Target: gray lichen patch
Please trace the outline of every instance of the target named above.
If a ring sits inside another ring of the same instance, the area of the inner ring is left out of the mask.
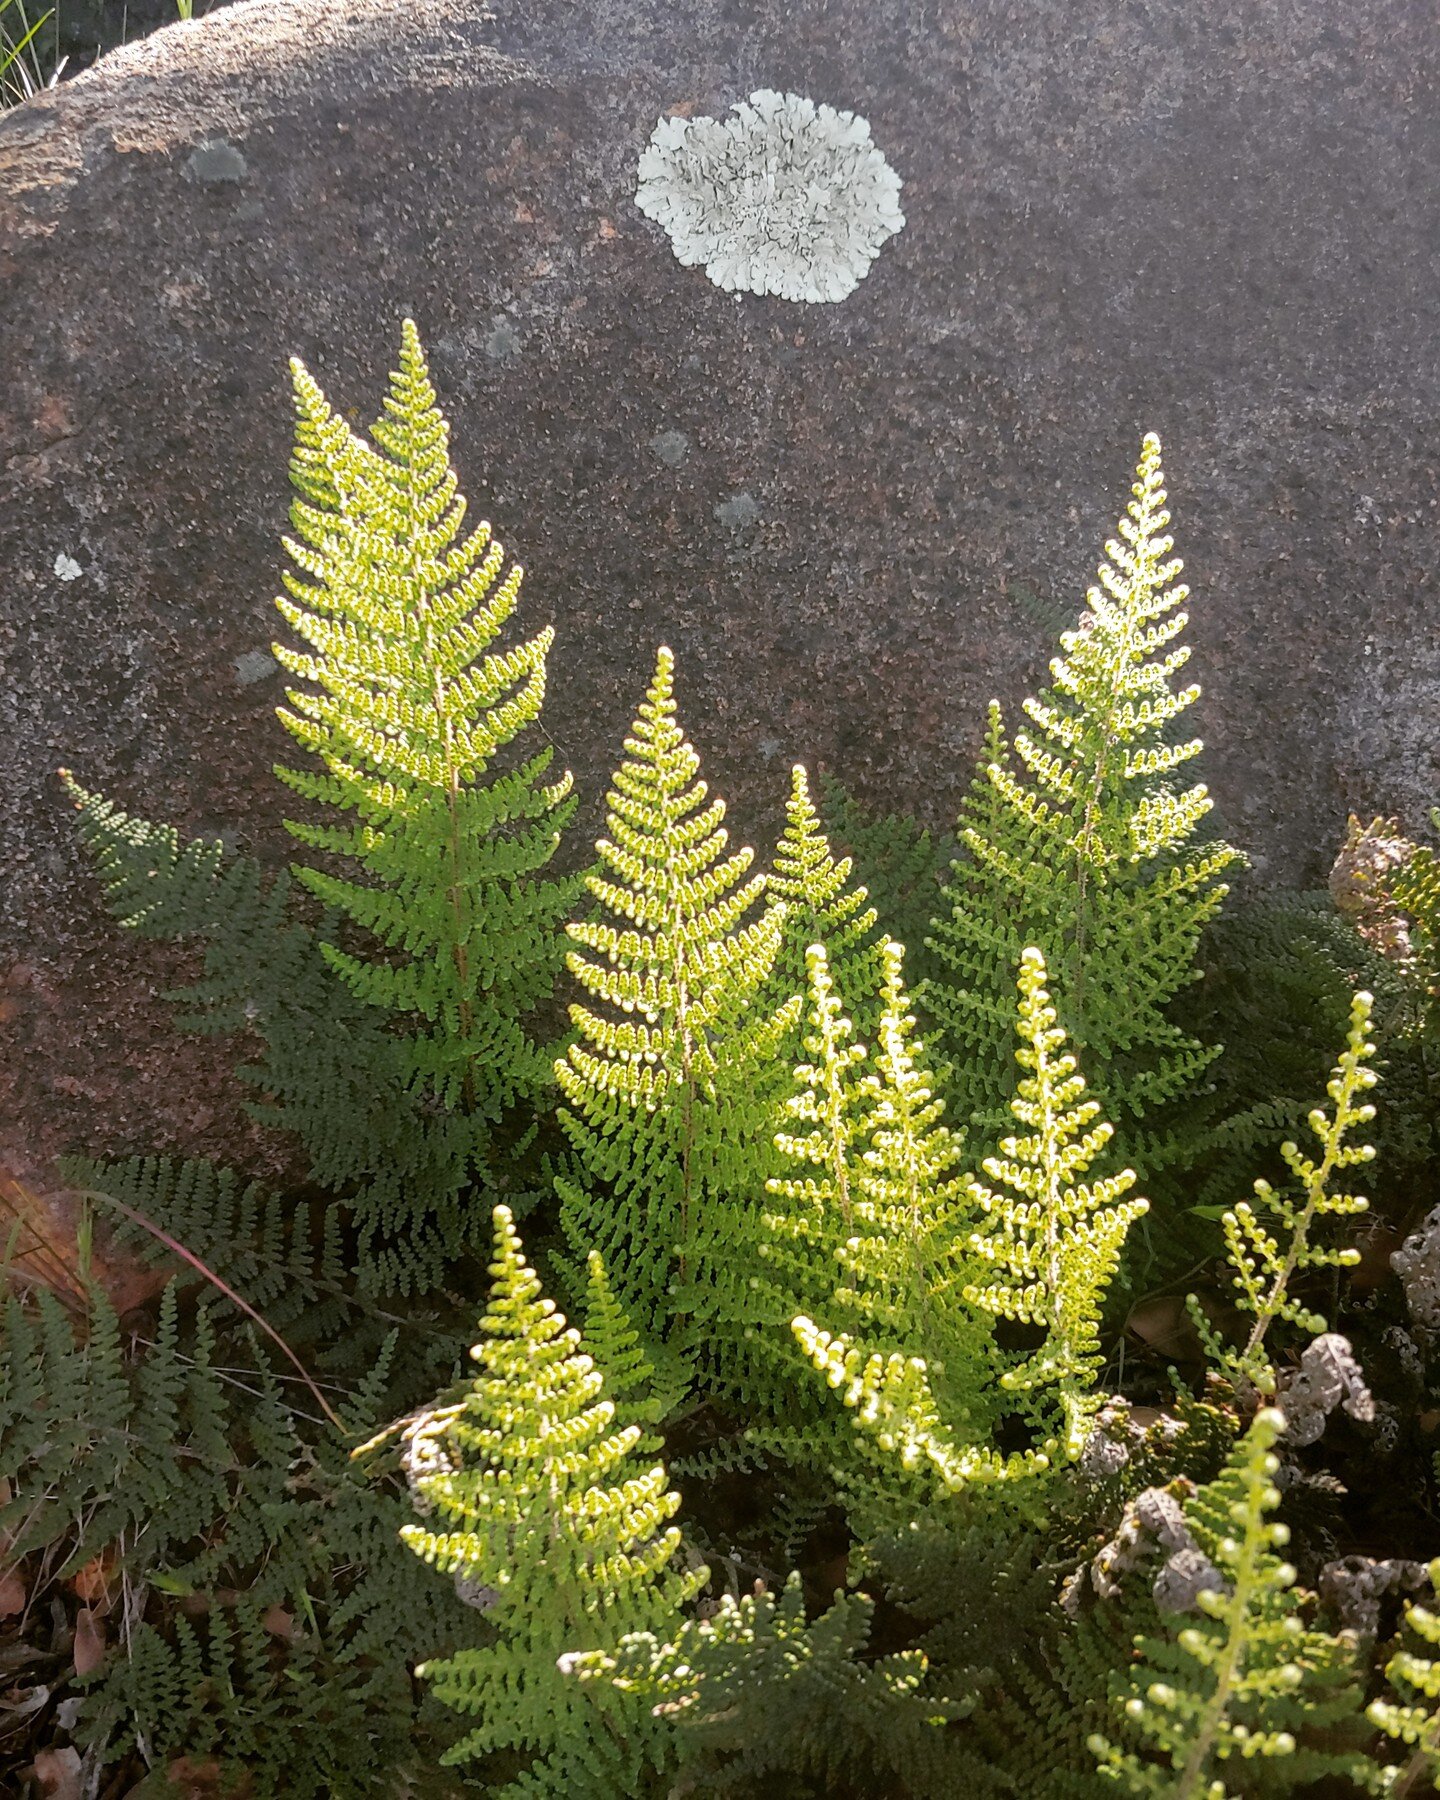
[[[867,120],[795,94],[764,89],[735,104],[731,120],[669,118],[659,122],[638,164],[637,207],[667,230],[677,259],[685,266],[703,264],[711,281],[726,290],[815,302],[840,301],[854,290],[885,242],[905,223],[898,204],[901,180],[872,141]]]
[[[241,685],[250,685],[267,678],[279,671],[279,664],[269,652],[257,648],[233,658],[237,679]]]
[[[504,315],[496,315],[484,340],[484,352],[492,361],[509,362],[518,357],[521,350],[521,339],[511,319]]]
[[[723,525],[733,531],[747,530],[757,524],[760,514],[758,503],[748,491],[740,491],[713,508],[713,516]]]
[[[186,175],[203,186],[216,186],[243,182],[249,172],[245,156],[225,138],[207,138],[196,145],[184,164]]]
[[[677,429],[668,429],[658,433],[649,440],[649,447],[659,460],[672,468],[679,468],[688,456],[691,446],[691,440],[684,432]]]

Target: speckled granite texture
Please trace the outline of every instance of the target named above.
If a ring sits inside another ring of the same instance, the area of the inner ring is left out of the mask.
[[[269,642],[286,500],[287,353],[300,352],[340,405],[370,417],[408,310],[429,344],[467,491],[528,569],[522,623],[558,626],[548,725],[595,810],[659,639],[677,648],[684,719],[742,829],[768,837],[795,757],[944,822],[965,786],[990,694],[1013,701],[1042,676],[1051,613],[1077,610],[1146,428],[1161,433],[1192,605],[1208,773],[1229,829],[1268,878],[1313,879],[1353,808],[1397,808],[1416,826],[1437,787],[1440,144],[1435,20],[1409,0],[974,0],[499,0],[257,0],[122,51],[67,88],[0,121],[0,730],[7,796],[0,848],[0,1143],[225,1150],[260,1168],[276,1153],[243,1127],[218,1054],[173,1043],[154,992],[185,967],[178,954],[116,942],[83,876],[51,770],[62,761],[133,808],[283,856]],[[762,84],[860,111],[902,179],[905,226],[849,301],[819,308],[718,293],[633,206],[635,158],[663,112],[716,115]]]

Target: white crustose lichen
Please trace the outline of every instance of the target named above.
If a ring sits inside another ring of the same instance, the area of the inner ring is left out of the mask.
[[[815,302],[838,302],[854,290],[887,239],[906,222],[899,208],[900,179],[871,140],[868,122],[852,113],[767,88],[734,105],[730,120],[671,118],[660,121],[638,163],[637,207],[667,230],[678,260],[687,267],[702,263],[711,281],[726,290]]]

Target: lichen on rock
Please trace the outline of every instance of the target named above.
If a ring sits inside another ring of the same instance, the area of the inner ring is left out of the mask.
[[[670,118],[660,121],[638,163],[637,207],[666,229],[681,265],[703,264],[711,281],[728,291],[770,294],[797,301],[836,302],[852,293],[883,245],[905,222],[898,204],[901,180],[871,139],[867,120],[795,94],[764,89],[735,104],[731,120]]]

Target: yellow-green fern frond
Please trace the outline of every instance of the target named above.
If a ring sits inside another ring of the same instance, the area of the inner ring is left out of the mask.
[[[1306,1628],[1293,1587],[1296,1571],[1275,1553],[1288,1542],[1288,1528],[1267,1519],[1279,1502],[1273,1446],[1284,1428],[1283,1414],[1268,1408],[1261,1410],[1221,1474],[1186,1502],[1183,1519],[1195,1543],[1194,1618],[1170,1635],[1143,1635],[1136,1639],[1137,1667],[1113,1680],[1113,1701],[1130,1741],[1145,1745],[1146,1757],[1097,1733],[1090,1742],[1102,1773],[1127,1794],[1170,1800],[1241,1800],[1266,1793],[1294,1791],[1321,1776],[1357,1774],[1360,1758],[1340,1746],[1358,1741],[1360,1695],[1353,1640]]]
[[[811,798],[806,768],[796,764],[786,811],[787,822],[768,876],[768,895],[786,905],[785,929],[765,995],[775,1007],[805,990],[808,947],[818,942],[826,952],[831,978],[850,1017],[856,1021],[863,1038],[870,1036],[878,970],[877,915],[865,888],[854,881],[851,857],[835,858],[821,818]]]
[[[512,741],[537,722],[544,696],[550,628],[508,650],[492,648],[515,612],[521,577],[483,523],[468,531],[442,418],[414,324],[406,320],[398,369],[369,444],[339,418],[302,364],[292,364],[298,423],[291,477],[298,490],[281,613],[304,648],[276,644],[275,655],[297,680],[279,714],[293,738],[323,764],[323,771],[283,768],[276,772],[298,795],[350,817],[344,825],[291,822],[289,829],[305,846],[358,864],[358,880],[316,866],[297,869],[299,880],[350,920],[378,949],[323,946],[325,957],[361,999],[406,1021],[410,1079],[450,1107],[489,1116],[547,1083],[548,1061],[530,1039],[523,1021],[551,991],[560,961],[554,935],[574,889],[539,877],[573,809],[568,775],[546,782],[552,749],[501,763]]]
[[[618,1297],[641,1330],[667,1336],[674,1348],[689,1346],[702,1365],[729,1364],[729,1379],[744,1382],[744,1323],[755,1311],[750,1288],[778,1092],[777,1051],[799,1013],[799,998],[771,1016],[756,1001],[778,951],[785,909],[774,905],[755,916],[766,887],[748,848],[730,850],[722,800],[710,797],[694,751],[676,720],[672,653],[664,647],[608,796],[607,835],[598,842],[599,872],[586,877],[596,916],[570,924],[569,969],[586,997],[569,1010],[577,1036],[555,1072],[567,1104],[559,1117],[580,1159],[581,1178],[560,1181],[562,1226],[577,1255],[599,1248]]]
[[[1418,1794],[1427,1780],[1432,1790],[1440,1793],[1440,1661],[1401,1647],[1388,1661],[1384,1672],[1395,1698],[1376,1698],[1366,1711],[1369,1721],[1391,1739],[1407,1747],[1410,1753],[1403,1764],[1381,1770],[1381,1792],[1399,1795]],[[1434,1609],[1407,1602],[1404,1621],[1409,1632],[1427,1647],[1440,1646],[1440,1616]],[[1440,1558],[1429,1565],[1431,1588],[1440,1592]]]
[[[543,1294],[506,1208],[496,1207],[492,1291],[472,1355],[477,1367],[462,1401],[416,1423],[410,1434],[415,1493],[435,1522],[406,1526],[403,1539],[425,1561],[492,1595],[486,1613],[497,1634],[494,1643],[425,1665],[421,1673],[444,1703],[481,1721],[443,1760],[452,1764],[506,1748],[534,1758],[530,1772],[505,1792],[606,1797],[633,1791],[643,1768],[664,1757],[662,1728],[616,1690],[586,1690],[566,1679],[557,1665],[564,1654],[612,1649],[626,1632],[676,1630],[683,1606],[703,1587],[708,1572],[682,1573],[675,1564],[681,1536],[671,1521],[680,1503],[661,1466],[641,1459],[642,1425],[620,1425],[603,1375],[576,1332]]]
[[[991,1266],[992,1276],[967,1288],[969,1301],[993,1315],[1042,1328],[1045,1340],[1033,1354],[1001,1376],[1002,1388],[1025,1397],[1025,1410],[1040,1423],[1059,1405],[1059,1450],[1066,1460],[1078,1457],[1100,1398],[1093,1384],[1102,1362],[1098,1326],[1104,1291],[1115,1274],[1129,1226],[1148,1209],[1144,1198],[1124,1198],[1136,1181],[1130,1169],[1088,1181],[1081,1179],[1108,1145],[1114,1129],[1100,1118],[1100,1103],[1085,1096],[1086,1086],[1046,988],[1046,965],[1039,949],[1026,948],[1020,967],[1017,1060],[1024,1072],[1010,1109],[1025,1133],[1005,1138],[982,1166],[992,1186],[975,1179],[972,1190],[990,1225],[970,1238],[972,1252]]]
[[[1369,1036],[1373,998],[1364,990],[1353,996],[1346,1044],[1326,1086],[1332,1110],[1315,1107],[1307,1118],[1319,1150],[1308,1156],[1293,1140],[1283,1143],[1280,1151],[1299,1193],[1278,1191],[1264,1179],[1254,1182],[1255,1204],[1242,1201],[1223,1215],[1222,1225],[1237,1305],[1253,1319],[1245,1344],[1237,1351],[1224,1347],[1193,1300],[1190,1309],[1213,1360],[1234,1380],[1268,1389],[1270,1384],[1265,1339],[1275,1322],[1286,1322],[1314,1336],[1327,1332],[1326,1319],[1294,1294],[1292,1283],[1307,1271],[1351,1267],[1360,1261],[1360,1251],[1350,1246],[1329,1247],[1314,1241],[1313,1231],[1327,1217],[1356,1217],[1369,1209],[1366,1196],[1333,1190],[1336,1176],[1374,1159],[1374,1145],[1347,1141],[1354,1128],[1372,1123],[1377,1108],[1362,1098],[1380,1079],[1371,1062],[1377,1048]]]
[[[1028,944],[1040,946],[1056,984],[1061,1018],[1109,1112],[1129,1129],[1192,1087],[1218,1052],[1187,1036],[1166,1014],[1173,995],[1193,979],[1198,934],[1226,893],[1221,877],[1237,854],[1226,845],[1191,841],[1211,802],[1204,784],[1179,785],[1177,778],[1202,745],[1176,736],[1177,722],[1199,695],[1198,685],[1175,685],[1190,652],[1180,643],[1187,590],[1178,584],[1157,438],[1146,437],[1129,504],[1077,627],[1063,634],[1048,689],[1024,703],[1028,723],[1008,738],[996,707],[981,766],[956,828],[962,844],[929,942],[938,969],[919,997],[942,1031],[937,1047],[953,1065],[959,1119],[992,1128],[1002,1119],[1011,1084],[1005,1078],[1009,1012],[1002,978]]]

